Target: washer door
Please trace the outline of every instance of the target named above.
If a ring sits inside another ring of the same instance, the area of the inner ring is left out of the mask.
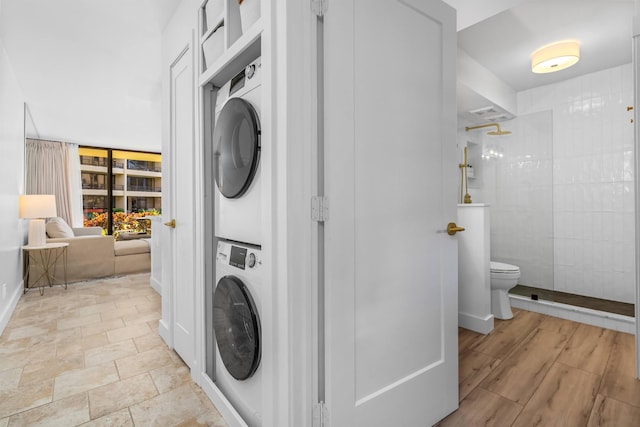
[[[261,337],[260,321],[256,307],[248,289],[241,280],[234,276],[230,275],[221,278],[216,287],[213,299],[213,324],[217,346],[222,360],[228,372],[237,380],[244,380],[250,378],[257,370],[261,357],[261,349],[260,345]]]
[[[227,198],[239,198],[247,191],[256,172],[259,160],[260,148],[260,128],[258,115],[252,105],[244,99],[236,97],[226,102],[219,114],[216,122],[213,137],[214,150],[213,154],[214,174],[216,183],[220,192]]]

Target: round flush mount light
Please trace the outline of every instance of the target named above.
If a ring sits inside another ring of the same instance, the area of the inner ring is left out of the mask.
[[[578,62],[580,57],[580,44],[576,41],[563,41],[544,46],[532,53],[531,60],[532,72],[537,73],[547,73],[559,71],[570,67]]]

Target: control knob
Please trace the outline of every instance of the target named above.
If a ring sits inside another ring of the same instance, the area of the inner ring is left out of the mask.
[[[250,64],[252,65],[248,65],[245,70],[245,74],[248,79],[250,79],[254,76],[255,72],[255,68],[256,68],[255,64]]]

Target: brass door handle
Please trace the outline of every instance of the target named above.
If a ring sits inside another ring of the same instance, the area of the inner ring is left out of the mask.
[[[465,230],[465,228],[461,227],[459,227],[453,222],[447,224],[447,233],[450,235],[454,235],[458,232],[466,231]]]
[[[176,227],[176,223],[175,219],[170,220],[172,221],[166,222],[165,221],[164,225],[170,227],[170,228],[174,228]]]

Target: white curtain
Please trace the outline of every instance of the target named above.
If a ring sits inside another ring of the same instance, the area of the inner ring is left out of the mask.
[[[71,226],[82,226],[82,205],[80,164],[77,145],[54,141],[27,139],[25,156],[26,184],[26,194],[54,194],[56,198],[57,215],[62,218]]]
[[[83,227],[83,209],[82,186],[81,168],[78,144],[74,144],[68,143],[68,158],[69,174],[68,174],[70,194],[70,201],[72,216],[71,227]]]

